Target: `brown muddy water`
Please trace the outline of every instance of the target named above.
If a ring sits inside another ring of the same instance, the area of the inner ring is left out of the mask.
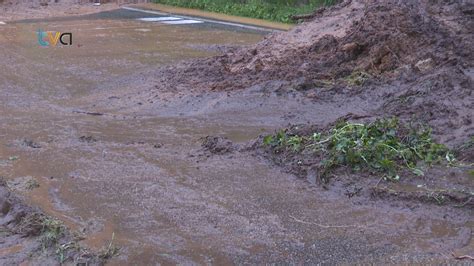
[[[84,244],[94,249],[102,248],[113,236],[121,251],[110,263],[119,265],[186,264],[215,264],[281,262],[307,263],[364,262],[373,261],[397,263],[407,261],[427,262],[448,259],[453,249],[473,246],[471,238],[472,221],[466,221],[466,213],[460,210],[440,211],[442,207],[394,204],[389,209],[385,203],[369,205],[348,200],[284,173],[244,151],[214,156],[201,148],[202,138],[209,135],[225,136],[239,145],[292,121],[323,121],[322,114],[336,118],[340,115],[335,106],[323,106],[292,96],[280,97],[261,88],[233,93],[212,93],[174,97],[151,110],[139,111],[132,106],[141,106],[142,102],[127,102],[127,89],[151,85],[160,76],[149,77],[150,69],[188,59],[214,55],[216,45],[241,45],[257,43],[265,34],[203,25],[168,25],[107,17],[95,20],[75,19],[12,23],[0,27],[0,86],[0,122],[0,175],[6,177],[11,185],[31,203],[85,235]],[[35,32],[39,29],[74,32],[73,47],[38,47]],[[1,256],[13,256],[22,249],[16,246],[0,250]],[[39,187],[31,190],[24,189],[24,181],[32,179],[39,183]]]

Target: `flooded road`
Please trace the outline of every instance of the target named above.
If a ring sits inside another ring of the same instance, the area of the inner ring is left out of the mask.
[[[219,92],[197,95],[175,95],[158,99],[159,105],[143,108],[144,102],[127,100],[130,93],[136,93],[142,87],[152,86],[160,78],[153,69],[183,60],[216,55],[225,46],[248,45],[262,40],[267,32],[259,32],[208,23],[162,23],[177,20],[171,18],[156,20],[162,16],[119,10],[84,17],[22,21],[0,26],[0,86],[0,124],[0,174],[30,202],[84,235],[83,244],[98,250],[113,238],[122,251],[111,263],[126,265],[132,262],[142,265],[167,264],[208,264],[286,262],[291,261],[295,263],[373,261],[401,262],[407,252],[436,252],[440,240],[452,246],[472,245],[471,234],[472,223],[447,221],[441,216],[434,219],[425,219],[430,211],[436,213],[436,205],[425,209],[413,208],[415,213],[407,213],[406,206],[387,210],[345,200],[272,167],[244,151],[214,155],[202,148],[203,138],[209,135],[227,137],[238,146],[288,123],[290,116],[293,122],[320,121],[319,113],[336,118],[340,115],[335,107],[325,106],[294,96],[278,96],[277,92],[268,92],[261,88],[239,92]],[[38,30],[72,32],[75,40],[71,47],[39,47],[35,34]],[[40,187],[30,190],[21,189],[27,180],[36,180]],[[429,261],[428,255],[419,260]]]

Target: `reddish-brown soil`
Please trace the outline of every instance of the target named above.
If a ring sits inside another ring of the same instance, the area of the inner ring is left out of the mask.
[[[312,125],[299,125],[302,131],[325,127],[340,119],[370,121],[382,117],[397,117],[403,122],[416,121],[430,126],[437,141],[445,144],[454,149],[471,144],[474,133],[473,114],[474,107],[473,80],[474,75],[473,20],[474,5],[468,2],[438,3],[427,1],[400,3],[396,1],[345,1],[340,5],[315,12],[311,19],[287,33],[275,33],[256,45],[249,48],[231,50],[223,55],[184,63],[155,72],[157,85],[151,89],[142,89],[140,95],[132,95],[131,99],[146,103],[140,109],[153,113],[162,98],[168,101],[177,95],[198,95],[211,91],[222,92],[256,91],[264,95],[299,95],[311,99],[312,104],[320,106],[314,111],[321,117],[309,119],[308,108],[302,108],[290,117],[297,117],[294,121],[288,118],[287,123],[307,122]],[[424,191],[412,191],[413,197],[421,199],[434,191],[463,191],[467,193],[461,196],[447,193],[446,198],[458,203],[469,202],[472,195],[472,148],[459,150],[457,155],[464,168],[460,169],[433,169],[423,181],[433,185]],[[291,153],[269,156],[277,163],[297,175],[305,177],[314,162],[307,162],[304,167],[295,163],[303,159]],[[399,198],[411,198],[401,189],[396,189],[394,184],[387,184],[392,188],[378,187],[371,194],[386,197],[397,194]],[[409,176],[403,181],[415,188],[418,179],[411,180]],[[347,182],[357,183],[352,176]],[[123,106],[128,104],[121,102],[117,106]]]
[[[361,97],[361,105],[369,104],[380,107],[374,111],[355,115],[366,116],[395,116],[405,119],[415,119],[427,122],[433,127],[437,136],[445,142],[458,144],[469,139],[474,133],[473,116],[474,103],[472,89],[474,50],[473,45],[473,5],[464,1],[441,4],[428,1],[412,1],[401,4],[396,1],[346,1],[339,7],[334,7],[318,14],[316,18],[297,27],[288,33],[272,35],[253,47],[234,51],[220,56],[172,67],[162,74],[161,82],[157,84],[157,94],[162,90],[195,91],[220,90],[231,91],[255,86],[270,87],[276,82],[279,90],[298,91],[320,102],[336,101],[343,102],[353,97]],[[357,86],[360,73],[368,76],[362,86]]]
[[[338,6],[316,12],[313,18],[287,33],[272,35],[253,47],[231,51],[221,56],[185,63],[162,71],[154,92],[148,92],[158,98],[165,92],[197,93],[207,91],[229,91],[244,90],[248,88],[285,94],[299,93],[307,96],[320,105],[338,105],[340,114],[337,119],[369,121],[379,117],[397,117],[403,121],[415,121],[427,124],[432,127],[436,140],[455,148],[471,142],[474,134],[473,113],[474,108],[473,79],[474,72],[473,21],[474,5],[468,2],[436,3],[428,1],[409,2],[401,4],[396,1],[345,1]],[[468,166],[474,159],[469,150],[462,150],[458,154]],[[466,169],[460,171],[463,182],[468,189],[473,182]],[[301,158],[277,160],[292,169]],[[428,175],[437,181],[452,170],[446,170]],[[328,116],[323,123],[315,125],[321,127],[333,123],[335,119]],[[456,180],[448,179],[443,187],[455,186]]]

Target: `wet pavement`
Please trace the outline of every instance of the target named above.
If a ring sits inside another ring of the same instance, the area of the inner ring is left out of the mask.
[[[318,121],[317,114],[328,112],[328,106],[320,106],[291,95],[283,97],[262,97],[266,92],[259,89],[234,93],[208,93],[199,97],[184,95],[146,111],[134,111],[131,105],[140,106],[142,102],[131,102],[128,107],[113,102],[126,100],[128,90],[134,92],[142,86],[152,86],[159,76],[147,77],[151,69],[189,59],[214,55],[216,45],[244,45],[259,42],[267,32],[204,22],[189,21],[122,9],[83,17],[20,21],[0,26],[0,56],[4,58],[0,68],[0,122],[2,126],[0,134],[0,174],[13,181],[34,178],[41,186],[30,191],[18,190],[32,203],[85,235],[84,244],[96,249],[103,247],[114,235],[116,243],[122,248],[119,256],[113,259],[113,264],[126,265],[132,262],[142,265],[152,265],[156,263],[207,264],[280,262],[308,263],[363,262],[372,261],[403,262],[412,251],[420,261],[429,261],[429,252],[438,252],[438,242],[443,241],[453,247],[469,244],[472,224],[427,215],[436,212],[436,205],[423,209],[416,207],[408,215],[405,205],[388,210],[346,200],[282,172],[246,152],[212,155],[201,148],[202,138],[211,135],[223,136],[241,145],[261,134],[282,127],[291,116],[296,121]],[[73,33],[75,43],[70,47],[39,47],[35,33],[38,29]],[[163,22],[187,21],[184,25]],[[19,252],[16,247],[5,253]],[[339,116],[335,109],[331,116]]]

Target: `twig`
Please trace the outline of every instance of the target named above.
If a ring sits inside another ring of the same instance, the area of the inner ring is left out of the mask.
[[[351,126],[358,127],[362,127],[366,126],[364,124],[354,123],[348,123],[348,124],[339,129],[336,130],[334,134],[330,135],[327,139],[311,144],[305,146],[307,147],[311,147],[316,145],[320,145],[325,143],[333,139],[333,138],[337,138],[346,128]]]
[[[377,188],[380,183],[385,176],[382,176],[377,182],[375,186],[373,187],[376,188]]]
[[[472,197],[468,197],[470,198],[465,202],[461,204],[457,205],[454,205],[454,207],[460,207],[458,208],[466,206],[472,199]]]
[[[459,260],[466,259],[474,260],[474,257],[472,256],[466,255],[462,255],[458,256],[453,253],[452,254],[452,255],[454,258]]]
[[[387,45],[384,46],[390,51],[388,52],[390,52],[394,55],[398,62],[399,63],[401,64],[402,63],[400,59],[396,53]]]

